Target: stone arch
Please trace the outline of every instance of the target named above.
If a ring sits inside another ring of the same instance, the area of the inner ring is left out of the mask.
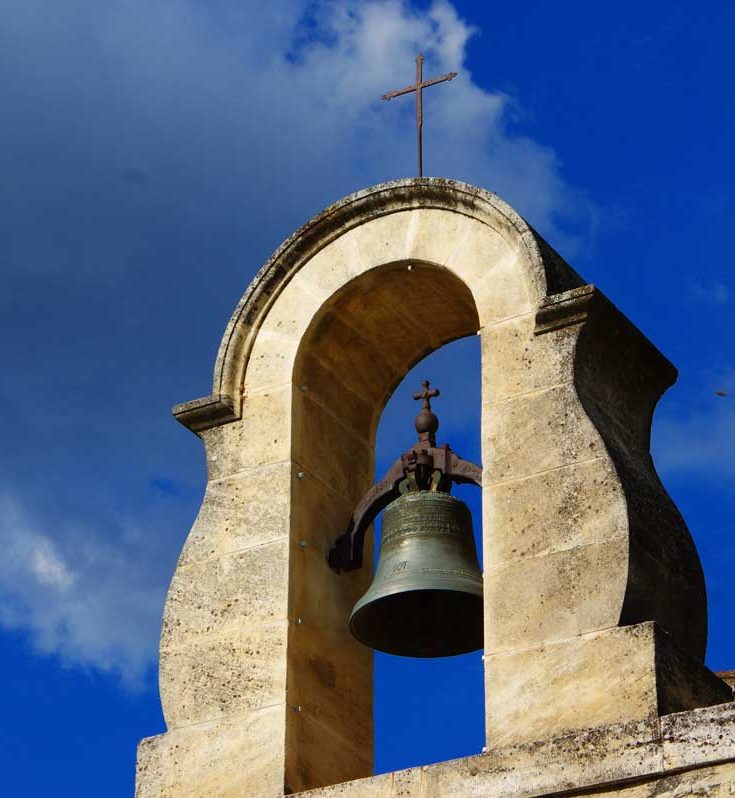
[[[342,534],[357,502],[374,481],[374,448],[376,427],[386,402],[409,368],[431,351],[456,338],[476,334],[479,322],[475,302],[467,286],[450,269],[421,260],[391,262],[368,270],[346,283],[320,307],[300,341],[294,364],[292,456],[298,474],[293,489],[291,534],[303,548],[290,571],[289,614],[304,621],[289,629],[288,695],[303,711],[289,715],[286,743],[286,782],[294,790],[372,774],[372,652],[355,641],[348,632],[349,612],[370,583],[371,569],[369,554],[361,570],[336,576],[328,568],[325,556],[338,536]],[[326,759],[317,755],[324,743],[341,754]],[[397,446],[403,448],[413,440],[410,435]]]
[[[511,208],[490,193],[453,181],[426,178],[398,181],[357,193],[321,213],[285,242],[255,278],[230,320],[217,357],[212,395],[174,408],[175,416],[204,440],[209,479],[202,507],[183,550],[166,602],[161,645],[160,688],[168,728],[185,760],[188,740],[200,740],[191,783],[202,785],[213,771],[240,795],[278,795],[367,775],[371,769],[370,654],[347,638],[346,615],[369,574],[335,575],[326,567],[325,556],[360,494],[372,481],[372,440],[377,419],[390,392],[414,362],[446,341],[478,331],[482,335],[486,693],[488,743],[496,746],[653,712],[665,698],[655,679],[641,682],[646,700],[620,701],[633,670],[654,659],[655,639],[643,622],[656,621],[700,664],[706,639],[706,606],[699,562],[684,523],[658,481],[648,453],[648,431],[655,402],[676,376],[673,366],[592,287],[587,285]],[[593,663],[606,655],[630,664],[604,700],[586,701],[579,681],[598,679]],[[230,764],[225,775],[200,753],[203,735]],[[550,678],[557,680],[558,701],[544,700]],[[349,374],[350,357],[359,354],[359,371]],[[634,634],[620,636],[623,624],[636,624]],[[669,600],[651,603],[659,587]]]
[[[479,282],[493,280],[493,287],[480,297],[486,323],[535,304],[540,298],[581,285],[583,281],[509,205],[488,191],[457,181],[436,178],[418,178],[388,182],[350,195],[317,215],[287,239],[255,276],[232,315],[223,336],[215,363],[212,395],[177,406],[175,413],[181,422],[196,431],[204,425],[231,420],[241,415],[244,375],[261,325],[288,282],[309,263],[311,272],[318,272],[325,261],[337,256],[354,265],[355,252],[350,250],[366,241],[365,223],[378,222],[371,231],[380,236],[396,236],[392,242],[395,259],[409,258],[422,259],[422,227],[425,231],[443,211],[450,222],[432,231],[434,239],[444,238],[443,251],[437,253],[440,264],[450,257],[461,257],[456,245],[468,234],[463,246],[470,249],[478,243],[472,237],[482,225],[496,233],[494,245],[487,240],[488,249],[477,251],[475,281]],[[320,280],[322,289],[336,290],[349,275],[328,266]],[[388,250],[381,252],[370,245],[360,253],[365,269],[383,262]],[[514,292],[527,291],[525,304]],[[502,261],[501,252],[513,260],[512,266]],[[332,275],[333,284],[325,282],[326,274]],[[412,215],[410,211],[430,211]]]

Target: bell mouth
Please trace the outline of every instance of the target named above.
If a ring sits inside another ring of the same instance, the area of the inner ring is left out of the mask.
[[[357,605],[350,619],[350,631],[360,642],[376,650],[405,657],[426,658],[452,656],[471,652],[483,648],[483,596],[449,589],[432,588],[400,592],[373,599],[362,606]]]

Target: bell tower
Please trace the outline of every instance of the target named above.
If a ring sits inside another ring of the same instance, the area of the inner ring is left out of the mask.
[[[176,418],[204,441],[208,478],[202,506],[179,559],[166,600],[160,650],[160,692],[168,732],[140,742],[136,798],[277,798],[306,791],[313,798],[535,796],[564,792],[645,795],[731,795],[735,789],[735,706],[730,685],[704,667],[708,611],[702,569],[686,524],[656,475],[648,445],[655,403],[676,378],[675,368],[595,287],[587,284],[516,212],[492,193],[452,180],[417,178],[382,184],[348,197],[325,210],[283,243],[252,281],[224,331],[210,395],[173,408]],[[460,608],[431,609],[432,601],[417,602],[434,626],[407,653],[442,650],[448,617],[471,631],[481,622],[485,670],[486,751],[481,755],[379,776],[372,775],[372,648],[406,643],[406,618],[416,611],[402,578],[416,578],[422,591],[438,591],[438,583],[394,555],[394,546],[415,545],[405,524],[431,541],[414,550],[437,558],[436,537],[427,537],[442,512],[461,578],[455,575],[451,592],[468,597]],[[420,358],[452,340],[477,333],[482,345],[482,464],[470,464],[437,440],[429,385],[420,393],[419,440],[374,487],[374,437],[381,411],[399,381]],[[475,482],[482,492],[484,561],[481,575],[462,541],[463,516],[447,489],[456,478]],[[370,521],[383,509],[388,530],[375,579],[360,547],[370,540]],[[397,633],[381,603],[398,595]]]

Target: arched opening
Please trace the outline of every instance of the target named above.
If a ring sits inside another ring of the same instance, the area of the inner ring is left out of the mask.
[[[433,264],[403,261],[373,269],[352,280],[320,309],[301,340],[294,367],[292,454],[293,464],[291,536],[293,557],[289,580],[289,618],[287,677],[288,712],[286,734],[285,780],[288,791],[295,792],[367,776],[373,773],[373,654],[351,637],[348,628],[349,612],[370,583],[372,572],[369,554],[362,569],[337,575],[326,564],[326,552],[344,531],[356,504],[375,479],[375,433],[385,403],[414,364],[446,343],[476,333],[479,325],[475,303],[466,285],[449,270]]]
[[[479,753],[485,743],[485,725],[483,652],[479,650],[468,654],[434,659],[403,658],[376,652],[374,662],[374,769],[377,774]],[[410,370],[389,400],[381,417],[376,438],[376,479],[381,476],[400,452],[412,442],[415,407],[411,397],[423,379],[429,378],[442,392],[433,407],[441,422],[437,436],[439,445],[447,443],[465,459],[480,463],[480,397],[481,381],[479,336],[473,335],[447,344],[426,357]],[[482,564],[482,511],[481,492],[475,485],[454,485],[452,493],[467,504],[472,513],[475,543]],[[375,525],[375,564],[381,535],[380,518]]]

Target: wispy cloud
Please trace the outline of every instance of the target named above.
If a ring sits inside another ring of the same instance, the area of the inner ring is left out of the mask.
[[[36,187],[32,204],[21,196],[8,197],[4,215],[11,244],[8,263],[25,272],[72,269],[76,279],[93,267],[95,275],[136,265],[144,254],[146,240],[164,228],[178,227],[180,235],[205,226],[223,235],[234,221],[258,235],[264,203],[296,223],[347,191],[393,177],[413,174],[415,158],[411,98],[385,103],[378,98],[388,89],[413,81],[415,52],[425,51],[427,75],[457,69],[461,75],[452,83],[426,92],[426,173],[465,179],[499,192],[556,242],[575,247],[580,241],[565,230],[565,217],[590,232],[595,211],[562,177],[558,158],[548,147],[510,130],[517,99],[476,83],[466,64],[467,44],[475,32],[448,1],[437,0],[422,12],[402,0],[316,0],[278,0],[265,4],[171,0],[155,4],[138,0],[107,6],[88,0],[75,0],[56,11],[40,0],[17,0],[6,14],[4,27],[19,32],[3,41],[4,61],[12,65],[18,82],[6,88],[5,114],[16,122],[5,134],[0,160],[7,182]],[[101,262],[98,243],[102,235],[109,243]]]
[[[720,305],[724,305],[728,303],[730,296],[730,291],[727,285],[720,281],[715,281],[710,283],[694,282],[690,284],[690,295],[695,300],[709,304]]]
[[[682,474],[712,483],[719,479],[735,481],[735,369],[727,369],[702,392],[704,397],[698,405],[685,412],[681,411],[667,415],[657,420],[653,428],[653,450],[657,466],[663,475]]]
[[[129,686],[135,688],[142,686],[156,650],[165,582],[159,568],[152,572],[146,565],[146,546],[139,534],[124,529],[119,538],[94,530],[72,527],[60,520],[54,527],[40,528],[36,519],[18,501],[7,495],[0,495],[0,547],[4,554],[0,561],[0,621],[5,627],[26,630],[37,652],[58,655],[64,662],[118,675]]]

